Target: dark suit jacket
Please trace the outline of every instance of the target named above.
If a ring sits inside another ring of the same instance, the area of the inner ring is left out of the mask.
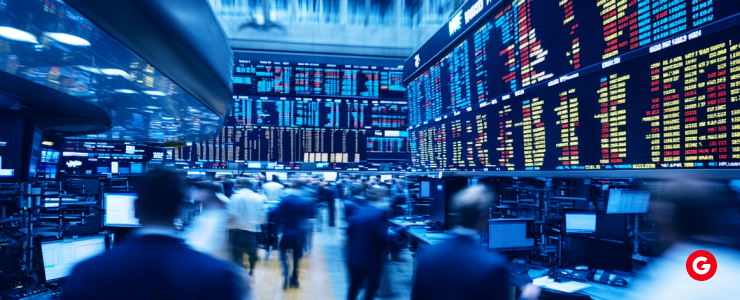
[[[280,224],[284,226],[283,231],[284,236],[296,237],[298,238],[305,237],[307,233],[307,220],[315,215],[315,205],[312,201],[296,195],[288,195],[283,198],[280,203],[275,212],[279,216]]]
[[[348,266],[376,270],[380,270],[384,251],[387,245],[387,226],[385,225],[387,221],[383,212],[376,208],[372,207],[364,207],[357,210],[353,216],[348,219],[349,225],[347,229],[348,261]]]
[[[419,259],[412,289],[412,299],[434,300],[438,299],[442,300],[463,299],[469,300],[480,299],[509,299],[507,278],[508,274],[505,268],[505,259],[496,253],[489,252],[476,246],[472,238],[459,235],[450,240],[423,250],[419,254]]]
[[[236,299],[242,299],[243,276],[238,275],[236,267],[191,249],[180,239],[162,235],[131,236],[120,245],[106,252],[78,264],[63,286],[62,299]]]

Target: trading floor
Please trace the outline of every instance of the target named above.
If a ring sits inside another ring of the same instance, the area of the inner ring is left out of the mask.
[[[321,230],[313,232],[310,252],[301,262],[301,288],[283,290],[282,285],[283,280],[282,269],[278,251],[274,250],[268,258],[264,249],[260,249],[258,254],[260,258],[254,273],[255,288],[254,293],[255,299],[283,299],[287,300],[318,299],[347,299],[347,293],[349,285],[349,278],[345,262],[346,258],[344,251],[346,237],[344,221],[340,219],[335,227],[330,227],[325,224],[320,226]],[[401,261],[387,261],[384,267],[380,290],[375,298],[392,300],[399,299],[409,299],[410,295],[413,272],[412,253],[405,249],[400,255]],[[323,217],[326,218],[328,212],[322,211]]]
[[[484,300],[739,299],[740,291],[740,0],[0,0],[0,300],[201,300],[309,299]]]

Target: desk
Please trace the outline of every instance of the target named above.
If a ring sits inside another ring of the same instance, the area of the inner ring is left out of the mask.
[[[426,224],[422,222],[423,218],[414,216],[399,216],[399,217],[388,219],[388,222],[393,225],[399,226],[404,225],[408,225],[407,236],[420,242],[424,244],[431,245],[437,244],[442,241],[443,241],[452,237],[449,234],[444,232],[440,233],[428,233],[426,228]],[[406,219],[410,217],[412,219]],[[413,222],[415,224],[409,224]]]
[[[612,286],[590,281],[582,282],[590,285],[591,286],[574,293],[577,294],[587,295],[595,300],[620,299],[624,299],[627,295],[627,289],[630,287],[620,287]],[[527,264],[534,268],[529,270],[527,275],[532,279],[538,278],[546,275],[546,269],[540,265],[536,264]],[[618,274],[618,276],[625,279],[629,283],[633,282],[631,276]],[[574,281],[563,278],[561,282],[564,283]],[[551,290],[545,287],[542,287],[543,290]],[[519,286],[522,282],[516,282]],[[516,277],[518,275],[512,275]]]
[[[430,245],[434,245],[453,237],[447,233],[428,233],[426,228],[422,227],[410,227],[407,232],[410,237],[416,239],[425,244]]]

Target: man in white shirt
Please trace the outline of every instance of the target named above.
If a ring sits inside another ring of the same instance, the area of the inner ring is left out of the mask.
[[[279,203],[281,198],[283,195],[284,186],[281,184],[279,179],[277,175],[273,175],[272,180],[264,184],[263,184],[262,188],[266,197],[268,202],[275,204]]]
[[[252,276],[257,259],[257,236],[261,231],[261,224],[266,223],[266,214],[265,203],[266,197],[253,191],[255,186],[254,182],[247,178],[238,178],[236,184],[237,190],[231,198],[228,207],[231,217],[231,221],[229,235],[229,240],[231,244],[233,258],[236,263],[243,265],[243,253],[249,254],[250,272]]]
[[[222,260],[227,261],[231,261],[231,253],[227,241],[227,224],[230,215],[225,202],[220,198],[225,196],[219,193],[220,187],[214,184],[204,183],[198,186],[194,193],[193,197],[197,203],[202,203],[203,212],[192,222],[185,234],[186,243],[196,250],[203,253]]]

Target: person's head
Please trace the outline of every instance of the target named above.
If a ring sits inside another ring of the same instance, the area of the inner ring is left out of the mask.
[[[353,182],[350,186],[350,192],[352,196],[358,196],[362,195],[365,190],[366,186],[366,185],[357,182]]]
[[[388,196],[388,188],[382,185],[376,185],[374,186],[368,187],[366,191],[366,199],[369,201],[378,201]]]
[[[674,243],[683,240],[705,239],[718,234],[717,229],[718,222],[722,222],[721,218],[717,218],[721,213],[725,204],[732,200],[727,185],[719,182],[697,179],[681,179],[668,180],[657,183],[651,190],[650,211],[657,228],[662,247],[667,247]]]
[[[495,192],[483,185],[472,185],[456,193],[452,198],[450,207],[452,211],[458,215],[457,224],[463,227],[480,230],[485,228],[488,218],[489,209],[493,204],[495,197]]]
[[[280,179],[278,175],[274,175],[273,173],[272,177],[272,181],[277,182],[275,183],[280,183]]]
[[[294,176],[290,178],[290,182],[291,188],[296,189],[298,189],[303,188],[307,186],[309,182],[307,178],[303,176]]]
[[[185,188],[184,181],[176,171],[164,168],[158,168],[147,171],[142,177],[136,187],[138,197],[136,201],[136,216],[140,219],[142,226],[173,226],[174,219],[179,215],[180,209],[180,205],[184,198]]]
[[[207,182],[203,182],[196,185],[194,192],[193,199],[197,202],[202,203],[205,209],[214,209],[225,208],[226,204],[222,202],[216,194],[221,192],[221,188],[218,184]]]
[[[246,177],[238,177],[235,186],[238,189],[247,189],[251,190],[255,189],[256,186],[254,180]]]

